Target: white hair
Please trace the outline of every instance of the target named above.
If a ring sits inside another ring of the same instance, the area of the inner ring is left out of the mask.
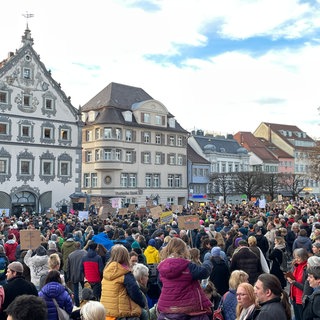
[[[149,268],[143,264],[142,263],[138,263],[133,266],[132,272],[136,280],[139,281],[143,276],[147,276],[149,273]]]
[[[82,317],[83,320],[105,320],[106,316],[106,312],[105,308],[103,304],[97,301],[94,301],[90,300],[81,308],[80,313]]]

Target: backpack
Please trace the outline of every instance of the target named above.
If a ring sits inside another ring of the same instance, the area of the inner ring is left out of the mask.
[[[283,249],[281,250],[280,250],[282,254],[282,261],[280,265],[280,270],[284,272],[285,272],[289,271],[290,267],[289,266],[289,252],[288,254],[287,250]]]
[[[1,278],[5,277],[6,273],[7,264],[7,260],[3,257],[0,257],[0,278]]]

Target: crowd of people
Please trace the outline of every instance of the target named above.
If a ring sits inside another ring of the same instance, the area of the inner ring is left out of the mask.
[[[0,319],[22,320],[31,318],[55,320],[61,318],[61,308],[69,319],[96,320],[174,320],[203,320],[214,319],[217,313],[222,314],[225,320],[270,319],[305,320],[320,319],[320,309],[318,303],[320,296],[320,203],[315,199],[292,201],[272,202],[261,208],[253,203],[229,204],[209,204],[203,207],[187,207],[181,212],[174,212],[171,221],[164,223],[151,215],[141,216],[131,213],[123,216],[111,214],[103,219],[93,213],[88,219],[79,219],[77,213],[24,214],[0,218]],[[20,231],[25,230],[40,230],[39,244],[33,249],[23,248]],[[179,226],[179,215],[199,215],[199,227],[190,230]]]

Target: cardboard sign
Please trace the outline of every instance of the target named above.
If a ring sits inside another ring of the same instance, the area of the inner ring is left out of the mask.
[[[153,219],[158,219],[160,216],[162,212],[162,207],[158,206],[156,207],[150,208],[150,212]]]
[[[41,243],[40,232],[40,231],[35,229],[33,230],[20,230],[20,242],[21,250],[35,249],[39,247]]]
[[[128,213],[128,209],[126,208],[120,208],[118,214],[119,215],[121,215],[122,216],[127,214]]]
[[[172,205],[171,207],[173,212],[176,213],[182,213],[183,209],[183,206],[181,205]]]
[[[89,214],[89,212],[87,211],[79,211],[78,213],[78,217],[80,221],[82,221],[86,219],[87,220],[88,220]]]
[[[180,229],[191,230],[200,228],[199,216],[197,215],[188,215],[186,216],[179,216],[178,219],[178,225]]]
[[[136,208],[135,204],[129,204],[128,209],[129,212],[134,212]]]
[[[169,224],[171,223],[173,219],[173,215],[172,211],[166,211],[168,212],[163,212],[160,214],[160,218],[161,224]]]

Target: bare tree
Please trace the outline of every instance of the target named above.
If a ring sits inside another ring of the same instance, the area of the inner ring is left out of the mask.
[[[317,143],[313,151],[313,152],[310,153],[310,158],[311,164],[309,167],[310,174],[311,178],[317,181],[319,181],[320,179],[320,141],[317,141]]]
[[[282,175],[278,173],[265,173],[264,176],[264,186],[263,188],[265,193],[271,196],[271,200],[274,200],[276,196],[280,193],[282,186]]]
[[[223,196],[224,202],[225,204],[227,200],[227,196],[233,193],[234,189],[233,188],[233,183],[231,180],[232,176],[228,173],[212,173],[209,178],[212,184],[212,194]]]
[[[300,192],[304,189],[305,185],[304,184],[304,180],[305,176],[301,174],[297,174],[293,173],[294,174],[283,174],[281,180],[282,180],[282,184],[285,190],[289,192],[292,196],[293,198],[297,198],[298,197]]]

